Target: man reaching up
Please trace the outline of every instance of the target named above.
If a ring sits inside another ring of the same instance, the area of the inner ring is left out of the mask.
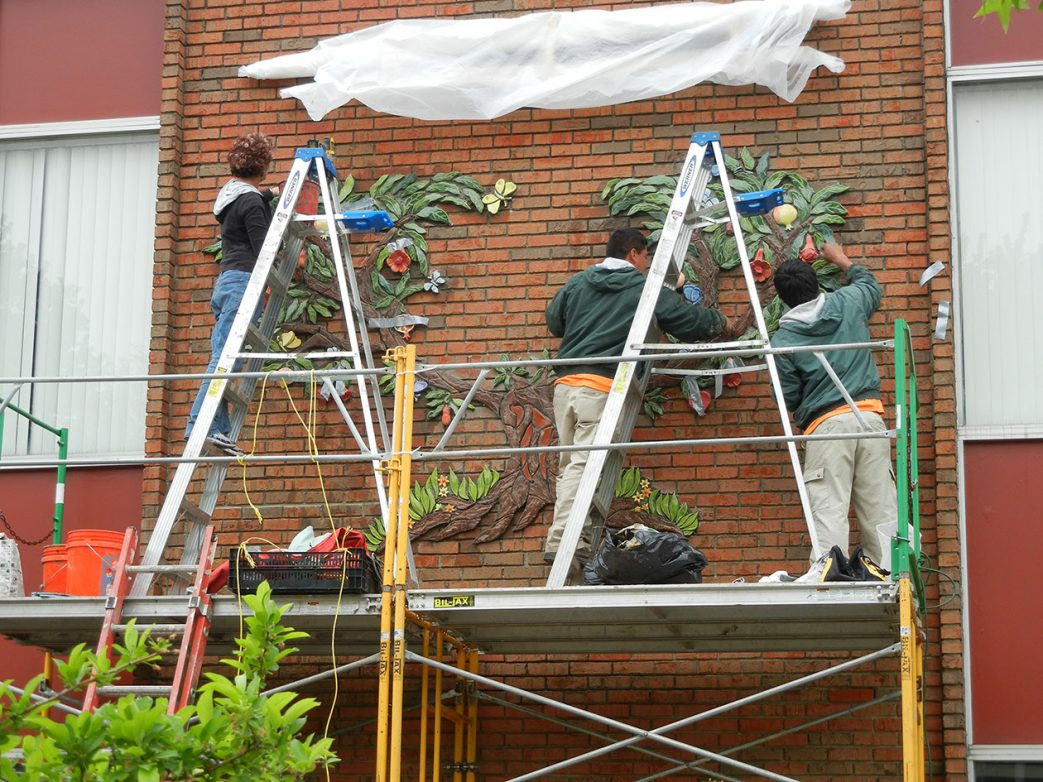
[[[623,352],[644,285],[649,256],[645,235],[634,229],[619,229],[610,236],[606,259],[572,276],[547,307],[546,318],[550,332],[562,341],[556,357],[564,359],[619,357]],[[603,363],[569,364],[556,369],[553,409],[560,445],[588,445],[592,442],[605,405],[617,364]],[[680,340],[688,342],[713,338],[723,331],[726,320],[720,312],[688,304],[678,292],[664,288],[659,295],[655,310],[656,321],[662,330]],[[545,541],[545,560],[552,561],[557,551],[588,456],[588,451],[560,452],[554,516]],[[576,557],[582,562],[590,557],[588,518]]]
[[[771,344],[776,347],[824,346],[823,354],[860,412],[856,415],[812,351],[778,355],[776,360],[785,402],[805,435],[862,432],[859,416],[873,432],[885,431],[879,374],[869,349],[828,351],[830,344],[869,342],[868,320],[881,304],[882,289],[868,269],[849,260],[839,244],[825,243],[822,256],[845,272],[849,284],[829,294],[820,291],[816,273],[809,264],[794,260],[782,263],[773,275],[776,292],[790,309],[783,317]],[[863,550],[877,564],[883,560],[876,527],[897,519],[897,495],[891,471],[889,438],[807,441],[804,474],[821,554],[835,545],[849,554],[849,508],[853,503],[858,519]]]

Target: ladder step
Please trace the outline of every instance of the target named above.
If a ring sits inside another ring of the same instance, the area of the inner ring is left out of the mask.
[[[227,401],[232,405],[236,407],[249,408],[249,399],[243,395],[240,384],[236,383],[230,383],[225,386],[224,396]]]
[[[607,502],[600,492],[593,498],[593,504],[595,509],[603,519],[608,517],[610,511],[611,501]]]
[[[196,573],[199,567],[195,565],[153,565],[151,566],[137,565],[135,566],[127,566],[127,572],[136,573],[142,572],[159,574],[172,573]]]
[[[198,524],[208,524],[211,520],[211,514],[204,511],[196,504],[186,499],[181,502],[181,512],[190,520]]]
[[[267,280],[267,284],[270,290],[271,297],[281,296],[285,295],[289,288],[289,282],[283,280],[278,274],[270,274]]]
[[[244,347],[249,347],[254,352],[265,352],[269,345],[269,340],[260,332],[256,326],[250,325],[246,330],[244,341]]]
[[[615,499],[615,490],[622,470],[623,456],[621,451],[611,451],[607,454],[605,463],[602,469],[601,478],[591,502],[604,520],[608,517],[611,505]]]
[[[184,622],[179,624],[166,624],[134,625],[138,630],[147,629],[153,635],[165,635],[183,633],[185,626]],[[125,632],[129,625],[127,624],[114,624],[111,629],[117,633]]]
[[[97,688],[100,695],[116,697],[127,695],[146,695],[169,696],[171,692],[170,686],[158,685],[135,685],[121,686],[114,685]]]
[[[303,353],[287,352],[251,352],[240,354],[241,357],[246,359],[257,358],[275,361],[286,362],[298,359],[320,360],[343,359],[355,359],[358,355],[352,351],[320,351]]]

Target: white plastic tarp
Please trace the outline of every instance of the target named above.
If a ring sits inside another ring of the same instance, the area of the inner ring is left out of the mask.
[[[727,85],[759,84],[788,101],[796,100],[814,69],[821,65],[836,73],[844,70],[842,60],[801,44],[815,21],[842,19],[850,7],[850,0],[745,0],[729,4],[699,3],[654,6],[613,11],[589,10],[538,13],[510,18],[396,20],[325,40],[309,51],[266,59],[241,68],[238,75],[258,79],[312,78],[310,82],[282,89],[281,96],[298,98],[315,121],[354,98],[379,112],[428,120],[492,119],[522,107],[553,109],[588,108],[657,97],[706,81]]]

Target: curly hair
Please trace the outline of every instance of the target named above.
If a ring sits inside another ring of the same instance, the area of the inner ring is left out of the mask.
[[[228,155],[228,161],[232,176],[247,179],[265,174],[272,159],[273,140],[268,137],[258,133],[243,135],[237,139]]]

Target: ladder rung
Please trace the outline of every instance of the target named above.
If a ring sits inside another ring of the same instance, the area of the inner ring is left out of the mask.
[[[197,524],[205,524],[211,522],[211,514],[204,511],[197,505],[189,500],[186,499],[181,502],[181,511],[187,517]]]
[[[276,274],[270,274],[266,282],[271,292],[271,296],[281,296],[286,294],[289,287],[289,283],[283,280]]]
[[[184,622],[179,624],[166,624],[134,625],[139,630],[147,629],[153,635],[161,635],[181,633],[185,630],[185,626]],[[129,625],[127,624],[114,624],[111,629],[117,633],[125,632]]]
[[[204,442],[201,452],[201,456],[211,456],[222,457],[234,456],[238,455],[212,442],[209,439]],[[188,514],[188,506],[191,504],[184,500],[180,509]],[[204,515],[199,517],[205,521],[210,518]],[[200,510],[197,513],[201,514],[204,512]]]
[[[224,396],[233,406],[237,406],[245,408],[249,408],[249,399],[242,394],[240,385],[230,383],[225,386]]]
[[[243,342],[244,346],[248,346],[255,352],[263,352],[267,350],[270,341],[258,330],[256,326],[250,325],[246,330]]]
[[[357,354],[352,351],[318,351],[314,352],[301,353],[289,352],[250,352],[239,354],[243,359],[258,358],[275,361],[289,361],[299,359],[320,360],[356,358]]]
[[[140,695],[150,695],[169,696],[171,692],[171,687],[162,685],[142,685],[136,686],[132,685],[122,686],[113,685],[98,688],[98,693],[107,696]]]
[[[138,565],[126,567],[127,572],[144,572],[161,574],[166,573],[195,573],[199,568],[195,565],[154,565],[150,566]]]

